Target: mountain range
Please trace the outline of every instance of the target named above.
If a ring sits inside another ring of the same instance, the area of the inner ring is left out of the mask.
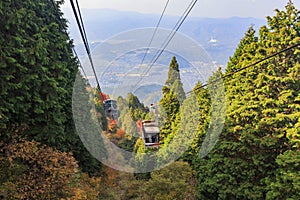
[[[219,65],[226,65],[228,58],[232,55],[240,40],[248,28],[252,25],[257,29],[266,23],[266,19],[232,17],[230,18],[210,18],[188,17],[179,30],[179,32],[189,36],[200,44]],[[156,14],[144,14],[136,12],[131,12],[119,11],[108,9],[82,9],[82,14],[86,30],[90,43],[102,42],[104,40],[108,39],[117,34],[134,29],[146,28],[151,27],[155,27],[160,16]],[[81,41],[78,29],[75,23],[74,17],[70,10],[65,9],[64,13],[70,24],[69,30],[72,38],[74,38],[75,43],[80,43]],[[167,29],[172,29],[179,18],[179,16],[164,16],[159,27]]]
[[[155,48],[146,49],[158,20],[160,16],[155,14],[144,14],[136,12],[128,12],[105,9],[82,9],[82,14],[86,31],[92,52],[93,57],[98,78],[101,80],[102,89],[109,94],[126,96],[127,92],[133,92],[143,101],[147,99],[158,99],[161,94],[151,90],[160,91],[167,77],[168,71],[168,66],[174,52],[181,53],[175,54],[179,64],[185,91],[191,90],[198,81],[205,83],[207,79],[216,68],[221,66],[224,70],[230,56],[232,56],[239,42],[249,27],[253,25],[256,30],[267,22],[263,19],[234,17],[228,18],[208,18],[188,17],[179,30],[168,47],[170,50],[163,53],[153,66],[149,65],[152,57],[163,41],[177,22],[180,16],[164,16],[152,43]],[[89,77],[90,83],[95,82],[91,68],[87,61],[87,56],[82,44],[79,32],[74,19],[73,15],[70,10],[65,10],[64,13],[69,22],[69,31],[71,36],[74,40],[77,53],[79,54],[80,60],[84,60],[84,68]],[[201,60],[196,54],[194,49],[199,49],[198,54],[201,54]],[[149,51],[146,57],[143,56],[146,51]]]

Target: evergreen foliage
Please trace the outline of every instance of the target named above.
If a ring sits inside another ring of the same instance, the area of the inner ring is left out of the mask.
[[[102,131],[103,130],[107,130],[108,126],[108,122],[106,118],[104,107],[101,94],[99,93],[99,89],[97,88],[93,90],[93,93],[94,97],[93,102],[95,105],[95,110],[97,117],[98,120],[101,126]]]
[[[176,117],[176,116],[179,112],[180,106],[185,98],[185,93],[183,89],[183,85],[181,81],[180,76],[179,66],[177,62],[175,55],[171,60],[168,73],[168,78],[165,83],[165,86],[162,88],[163,96],[159,103],[159,112],[161,113],[160,122],[160,137],[162,141],[161,140],[162,144],[165,138],[166,139],[170,133],[174,132],[172,129],[172,124],[174,124]]]
[[[199,119],[194,130],[195,131],[197,132],[196,136],[194,140],[187,151],[181,156],[181,158],[190,163],[193,168],[197,166],[200,161],[199,156],[201,146],[203,142],[204,137],[206,134],[210,119],[211,105],[210,97],[209,92],[206,88],[196,89],[201,87],[203,85],[199,82],[194,88],[194,92],[196,96],[198,110],[193,111],[199,116],[198,119]]]
[[[165,200],[171,200],[175,199],[180,200],[191,200],[195,199],[195,189],[194,185],[196,180],[195,179],[194,172],[191,168],[188,163],[181,161],[177,161],[162,169],[157,171],[151,172],[151,179],[144,184],[143,188],[141,188],[142,192],[141,193],[142,199]]]
[[[85,149],[75,131],[74,123],[72,117],[72,99],[73,85],[78,69],[78,64],[72,53],[72,44],[64,30],[67,27],[66,20],[62,18],[62,13],[59,8],[63,1],[56,1],[54,6],[51,1],[44,0],[40,1],[34,0],[23,1],[19,0],[15,1],[5,0],[0,2],[0,10],[1,14],[0,23],[1,28],[0,33],[0,68],[1,72],[0,83],[0,125],[1,133],[0,137],[2,141],[10,141],[12,132],[23,127],[27,128],[22,133],[24,137],[30,140],[33,139],[47,145],[62,151],[72,151],[81,166],[88,164],[93,160],[89,154]],[[95,166],[98,170],[100,165],[97,161]],[[86,169],[94,167],[83,167]]]
[[[149,111],[150,110],[143,105],[136,96],[131,93],[129,93],[126,98],[127,103],[131,116],[132,120],[135,122],[140,119],[144,119],[146,115]]]
[[[226,80],[227,117],[226,124],[219,141],[211,153],[206,157],[198,168],[198,199],[206,199],[298,199],[299,189],[298,179],[299,171],[299,147],[297,143],[299,136],[299,105],[297,101],[299,93],[299,49],[294,49],[266,61],[261,64],[238,73]],[[300,41],[299,28],[299,13],[290,2],[284,11],[276,10],[276,16],[268,18],[268,25],[261,28],[259,32],[259,37],[255,37],[255,32],[252,27],[246,33],[235,53],[228,64],[226,74],[233,72],[264,57],[287,47]]]
[[[150,118],[149,109],[143,105],[135,95],[129,93],[125,100],[121,96],[117,100],[120,113],[118,124],[121,129],[108,123],[98,91],[89,87],[85,79],[78,75],[78,64],[72,53],[72,44],[64,30],[68,26],[59,8],[63,1],[55,1],[55,8],[50,0],[31,0],[21,1],[1,0],[0,5],[0,134],[0,197],[11,199],[187,199],[300,199],[300,49],[295,48],[231,76],[232,73],[273,53],[300,42],[300,13],[290,1],[284,11],[276,10],[276,15],[267,19],[268,24],[260,28],[258,34],[251,25],[247,31],[229,62],[224,75],[231,75],[224,79],[227,96],[224,96],[222,84],[214,81],[223,76],[220,68],[208,81],[209,85],[203,89],[201,82],[196,85],[192,94],[186,98],[180,76],[179,66],[174,56],[170,63],[168,77],[162,90],[163,96],[159,103],[160,123],[160,139],[162,144],[156,154],[157,160],[147,157],[145,152],[156,151],[145,148],[142,138],[137,139],[137,121]],[[106,152],[102,151],[103,144],[97,129],[98,121],[103,130],[113,129],[115,142],[126,150],[136,152],[137,167],[145,168],[171,160],[175,162],[160,170],[142,174],[123,174],[102,166],[84,147],[82,141],[88,145],[93,155],[105,156]],[[83,140],[76,134],[72,111],[72,103],[74,109],[81,114],[82,132],[91,132],[82,136]],[[189,149],[180,157],[187,162],[177,161],[177,153],[189,143]],[[79,95],[78,102],[72,102],[72,93]],[[197,176],[197,185],[195,181],[195,172]],[[223,126],[226,113],[225,128]],[[222,134],[218,133],[223,127]]]
[[[64,128],[71,118],[70,107],[64,105],[71,105],[72,86],[77,70],[76,60],[72,57],[71,44],[63,30],[58,21],[54,7],[47,1],[36,2],[34,1],[3,1],[1,10],[5,10],[1,19],[1,53],[2,57],[1,62],[2,71],[1,84],[3,88],[1,91],[1,116],[6,120],[5,125],[8,128],[25,124],[31,128],[30,133],[32,137],[45,142],[54,146],[65,141],[67,132]],[[22,23],[25,21],[29,23]]]

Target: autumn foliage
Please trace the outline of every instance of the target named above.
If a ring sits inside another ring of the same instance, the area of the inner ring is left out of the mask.
[[[71,153],[60,152],[49,147],[41,144],[35,141],[27,141],[22,139],[18,139],[7,145],[1,143],[1,156],[0,160],[1,166],[1,184],[0,191],[3,197],[9,199],[94,199],[87,196],[96,198],[98,194],[95,190],[99,181],[95,178],[90,178],[85,174],[79,174],[79,171],[77,163]]]

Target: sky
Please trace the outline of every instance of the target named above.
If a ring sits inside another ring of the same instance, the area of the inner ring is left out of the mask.
[[[274,15],[274,8],[284,9],[284,6],[287,4],[288,0],[198,0],[198,1],[189,16],[205,17],[218,18],[224,18],[236,16],[241,17],[248,17],[263,18]],[[167,0],[78,0],[79,4],[81,8],[87,8],[91,9],[100,8],[106,8],[123,11],[134,11],[142,13],[153,13],[160,14]],[[170,15],[181,15],[187,7],[192,0],[169,0],[169,4],[165,14]],[[293,0],[294,4],[296,8],[300,9],[300,0]],[[69,1],[65,0],[65,4],[62,9],[70,9]]]

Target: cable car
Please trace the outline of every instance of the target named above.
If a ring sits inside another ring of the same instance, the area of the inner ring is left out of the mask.
[[[151,108],[154,110],[155,116],[155,120],[146,120],[142,121],[142,137],[144,141],[144,144],[146,148],[151,148],[155,147],[158,148],[159,146],[159,136],[158,117],[158,113],[153,103],[150,108]]]
[[[117,103],[117,101],[112,99],[108,99],[103,102],[104,104],[104,108],[106,116],[112,119],[116,120],[118,117],[119,113]]]
[[[152,147],[158,147],[159,145],[159,139],[158,137],[159,133],[159,129],[155,121],[146,120],[142,122],[142,136],[144,141],[145,147],[149,148]]]

